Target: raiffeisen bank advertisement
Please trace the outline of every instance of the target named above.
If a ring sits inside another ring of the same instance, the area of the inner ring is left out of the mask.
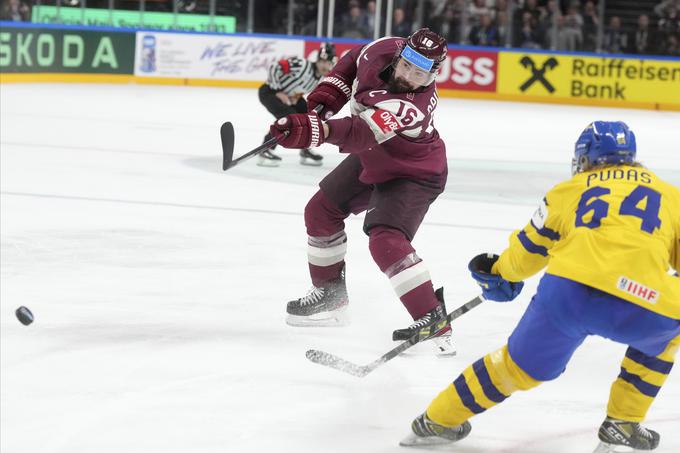
[[[575,54],[511,51],[502,51],[499,55],[498,84],[498,94],[502,97],[518,100],[656,109],[665,110],[680,110],[680,59],[659,57],[634,57],[614,55]]]

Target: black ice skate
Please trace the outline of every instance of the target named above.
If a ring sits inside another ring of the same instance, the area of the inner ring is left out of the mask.
[[[446,427],[438,424],[429,419],[426,413],[423,413],[414,420],[411,425],[412,432],[400,442],[400,446],[410,447],[429,446],[433,446],[452,443],[460,440],[466,437],[471,431],[471,424],[466,421],[463,424],[452,427]]]
[[[601,442],[593,453],[641,452],[655,450],[659,444],[660,436],[657,432],[642,427],[639,423],[620,420],[607,417],[600,427],[598,435]]]
[[[287,307],[288,316],[286,321],[288,325],[297,326],[339,326],[346,325],[348,322],[345,311],[348,304],[348,299],[343,271],[340,278],[336,280],[329,282],[322,287],[313,287],[306,296],[299,299],[288,302]]]
[[[278,167],[283,159],[272,151],[276,148],[276,144],[268,149],[261,151],[258,156],[258,160],[257,165],[267,167]],[[264,138],[263,144],[272,138],[271,134],[267,134]]]
[[[300,154],[300,164],[304,165],[315,166],[322,166],[323,157],[322,155],[315,153],[308,148],[300,149],[299,156]]]
[[[443,288],[439,288],[435,293],[440,305],[422,317],[416,320],[409,326],[402,329],[393,330],[393,341],[404,341],[409,339],[421,328],[427,326],[436,325],[435,330],[436,333],[429,338],[438,355],[448,356],[452,356],[456,354],[455,348],[452,342],[452,334],[451,329],[446,321],[446,310],[443,295]]]

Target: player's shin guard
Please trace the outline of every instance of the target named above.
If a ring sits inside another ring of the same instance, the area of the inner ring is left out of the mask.
[[[676,337],[661,354],[655,357],[649,356],[633,348],[629,347],[622,362],[620,374],[612,386],[607,411],[608,417],[619,420],[624,420],[632,422],[639,422],[643,421],[654,399],[666,380],[673,366],[675,353],[680,345],[680,337]]]
[[[502,402],[513,393],[518,390],[527,390],[542,383],[532,378],[518,366],[510,356],[506,346],[492,353],[488,354],[465,369],[459,377],[433,400],[427,410],[428,417],[433,421],[443,426],[451,427],[460,425],[470,418]]]
[[[400,231],[393,228],[378,226],[370,230],[369,241],[369,247],[372,257],[381,270],[389,279],[395,292],[414,320],[421,318],[439,306],[439,302],[436,298],[428,269],[419,257],[404,234]]]

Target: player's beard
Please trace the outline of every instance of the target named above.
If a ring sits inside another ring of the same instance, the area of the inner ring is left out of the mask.
[[[414,89],[410,83],[404,79],[395,77],[397,76],[393,72],[388,83],[388,91],[394,93],[405,93],[414,91]]]

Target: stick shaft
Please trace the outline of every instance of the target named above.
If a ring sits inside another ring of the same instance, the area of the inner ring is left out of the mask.
[[[382,365],[418,343],[430,338],[435,332],[435,325],[421,328],[411,337],[367,365],[363,366],[358,365],[340,357],[323,351],[313,350],[307,351],[306,355],[309,360],[315,363],[333,368],[358,377],[363,377]],[[448,323],[456,319],[482,303],[485,299],[481,296],[478,296],[448,314],[446,318]]]

